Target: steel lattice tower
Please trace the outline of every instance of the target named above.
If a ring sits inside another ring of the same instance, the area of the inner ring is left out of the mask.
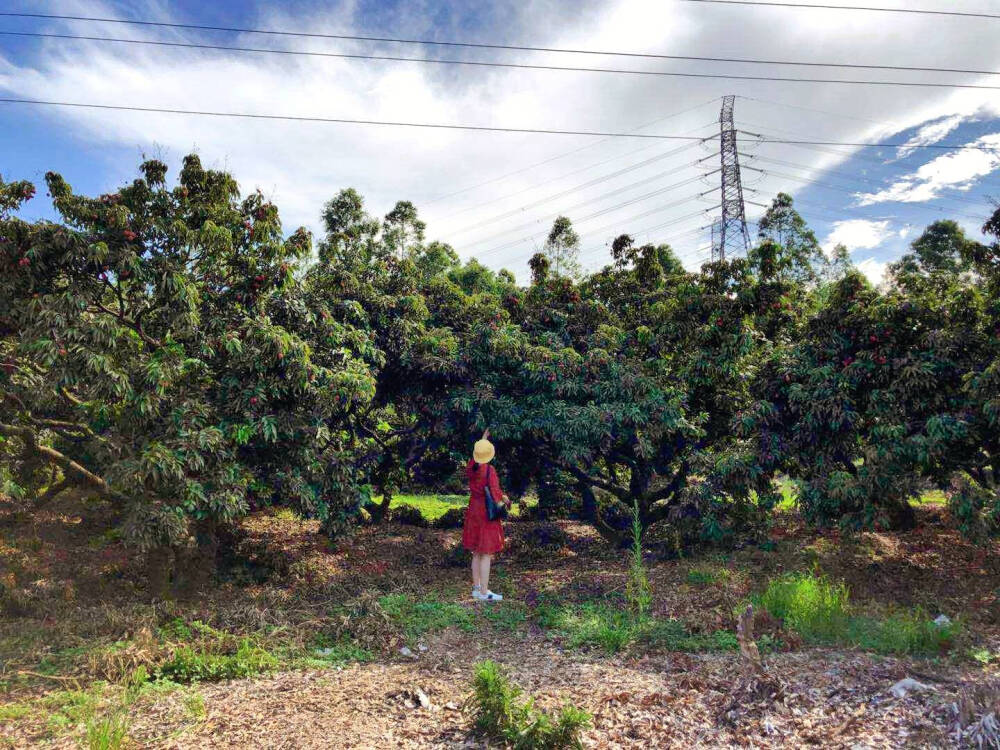
[[[721,204],[721,218],[713,227],[712,260],[724,260],[727,253],[747,253],[750,243],[746,222],[734,117],[735,95],[723,96],[723,102],[720,114]]]

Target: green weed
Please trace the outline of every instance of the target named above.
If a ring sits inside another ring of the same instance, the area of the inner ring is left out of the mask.
[[[712,652],[737,650],[738,643],[733,632],[720,630],[710,634],[691,634],[679,620],[648,617],[638,620],[626,611],[608,604],[590,603],[574,606],[546,603],[536,608],[535,619],[540,627],[556,631],[565,636],[567,646],[574,648],[600,648],[610,653],[617,653],[636,643],[663,650],[687,652]],[[776,644],[767,637],[760,642],[763,649],[773,649]]]
[[[302,520],[300,515],[290,508],[284,507],[279,507],[274,512],[274,517],[277,519],[288,522],[296,522]]]
[[[829,642],[846,631],[848,619],[848,592],[845,584],[836,584],[823,577],[812,574],[789,574],[771,581],[764,593],[760,595],[755,603],[769,612],[772,616],[783,621],[785,625],[799,633],[807,642]]]
[[[50,693],[40,700],[39,705],[50,712],[47,721],[50,730],[56,731],[77,725],[92,718],[99,702],[99,695],[94,691],[70,690]]]
[[[834,645],[850,645],[885,654],[936,654],[950,647],[961,630],[961,625],[954,622],[944,626],[937,625],[921,609],[895,612],[885,617],[872,617],[853,613],[850,606],[848,588],[842,583],[835,583],[815,574],[789,574],[771,581],[763,593],[753,598],[754,603],[784,623],[786,627],[799,633],[807,643]]]
[[[690,634],[679,620],[666,619],[668,620],[651,620],[642,627],[637,634],[637,639],[648,645],[669,651],[686,652],[708,652],[733,651],[738,649],[738,642],[734,633],[722,630],[709,634]]]
[[[696,586],[708,586],[726,577],[727,571],[719,573],[704,569],[692,569],[687,572],[685,580],[688,584]]]
[[[203,719],[206,715],[206,705],[204,697],[200,692],[192,691],[184,696],[183,701],[185,709],[191,717],[197,720]]]
[[[117,712],[101,719],[93,718],[87,723],[85,738],[85,746],[91,750],[117,750],[122,747],[126,740],[129,725],[125,714]]]
[[[412,641],[426,633],[442,630],[449,627],[456,627],[467,632],[473,632],[475,628],[475,615],[473,611],[457,603],[440,601],[432,598],[426,598],[415,600],[407,594],[390,594],[380,598],[379,602],[382,608],[399,627],[408,640]]]
[[[13,704],[0,705],[0,722],[15,721],[30,716],[35,710],[30,704],[24,703],[11,703]]]
[[[314,641],[310,654],[310,658],[320,662],[326,666],[333,664],[345,664],[353,662],[368,662],[374,659],[372,652],[345,638],[335,639],[321,633]]]
[[[503,607],[491,607],[484,610],[483,615],[486,620],[490,622],[492,626],[498,629],[513,632],[518,630],[527,620],[527,614],[524,608],[513,603],[504,603]]]
[[[274,655],[254,644],[247,639],[243,639],[234,654],[220,654],[185,646],[178,649],[170,660],[156,668],[156,677],[160,679],[165,678],[181,684],[202,681],[214,681],[250,677],[277,669],[278,661]]]
[[[984,648],[979,648],[969,650],[969,657],[985,667],[997,661],[1000,661],[1000,652],[992,652],[988,649]]]
[[[491,660],[476,664],[473,691],[468,703],[472,710],[475,730],[481,734],[507,744],[514,748],[528,750],[556,750],[582,747],[579,735],[591,722],[591,714],[567,703],[555,716],[534,709],[534,699],[521,700],[522,691],[510,682],[500,666]]]
[[[910,654],[934,655],[947,650],[952,646],[961,629],[960,625],[954,622],[943,626],[936,625],[927,614],[919,609],[894,613],[883,619],[868,617],[852,617],[849,622],[847,637],[848,642],[865,649],[879,653],[903,655]]]
[[[632,520],[632,542],[629,552],[629,566],[626,584],[626,600],[631,611],[637,621],[642,621],[651,607],[652,599],[650,586],[643,561],[642,546],[642,534],[643,528],[637,499],[633,505]]]

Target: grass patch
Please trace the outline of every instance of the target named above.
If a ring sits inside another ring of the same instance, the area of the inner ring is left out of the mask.
[[[961,628],[959,623],[938,626],[921,610],[895,612],[881,618],[853,614],[846,585],[832,582],[826,577],[810,574],[789,574],[771,581],[763,593],[752,598],[755,605],[764,609],[800,635],[808,643],[828,645],[850,645],[885,654],[916,654],[929,655],[942,652],[952,645]]]
[[[776,509],[787,511],[793,509],[797,506],[799,490],[796,482],[785,476],[775,479],[775,485],[781,497]],[[911,504],[915,506],[934,505],[944,505],[948,502],[944,492],[940,490],[929,490],[910,500]]]
[[[911,502],[917,506],[932,505],[938,505],[942,506],[947,504],[948,500],[944,492],[940,490],[930,490],[921,494],[919,497]]]
[[[280,520],[290,522],[302,521],[301,516],[292,509],[285,507],[280,507],[274,510],[274,517]]]
[[[430,597],[415,599],[406,594],[392,594],[380,597],[379,603],[384,611],[398,626],[406,638],[411,643],[427,632],[439,631],[449,627],[456,627],[468,633],[476,630],[476,619],[473,611],[457,603],[441,601]]]
[[[91,719],[95,714],[100,698],[96,691],[90,690],[69,690],[67,691],[57,691],[44,696],[39,702],[40,706],[50,712],[46,723],[52,732],[62,731]]]
[[[700,568],[689,569],[686,575],[685,580],[687,584],[695,586],[703,587],[711,585],[717,582],[728,578],[729,573],[725,570],[719,572]]]
[[[126,741],[129,725],[126,715],[119,712],[101,718],[93,718],[88,722],[84,739],[85,746],[90,750],[117,750],[122,747]]]
[[[35,710],[32,706],[26,703],[11,703],[13,704],[0,705],[0,722],[16,721],[30,716]]]
[[[346,638],[334,639],[324,634],[320,634],[313,642],[313,646],[305,660],[311,663],[307,666],[321,666],[342,665],[355,662],[364,663],[374,660],[374,653]]]
[[[539,711],[534,706],[534,699],[521,700],[522,690],[511,683],[501,667],[491,660],[476,664],[473,691],[467,705],[472,709],[475,731],[517,749],[557,750],[582,747],[579,734],[591,724],[591,714],[567,702],[555,715]]]
[[[435,521],[451,509],[465,507],[468,503],[468,497],[460,495],[397,495],[392,498],[390,508],[395,509],[405,505],[416,508],[429,523]],[[381,503],[381,496],[372,499],[377,503]]]
[[[691,634],[679,620],[645,617],[638,620],[626,610],[603,603],[585,603],[577,606],[542,604],[536,611],[536,621],[539,626],[560,633],[566,640],[566,646],[573,648],[598,648],[610,653],[617,653],[636,643],[670,651],[696,652],[736,650],[739,646],[734,634],[727,631],[720,631],[710,634]],[[773,644],[762,640],[761,648],[771,648]]]
[[[511,632],[516,631],[523,626],[527,619],[527,613],[524,607],[513,603],[504,602],[502,606],[489,607],[484,610],[483,617],[495,628]]]
[[[196,691],[193,691],[183,696],[183,704],[190,717],[196,720],[200,720],[204,719],[207,713],[205,698],[202,694]]]
[[[437,520],[449,510],[457,508],[464,509],[468,504],[468,495],[456,495],[440,494],[424,495],[403,494],[393,496],[390,505],[390,509],[396,509],[402,506],[409,506],[417,509],[426,521],[432,523]],[[512,506],[511,515],[516,517],[521,512],[533,506],[536,502],[531,500],[524,499]],[[372,497],[373,503],[380,504],[382,500],[381,496]]]
[[[170,659],[156,668],[155,675],[157,679],[168,679],[174,682],[184,684],[203,681],[215,681],[250,677],[270,672],[277,668],[278,660],[274,655],[253,643],[248,639],[242,639],[234,654],[225,654],[213,653],[203,648],[198,649],[188,646],[183,646],[176,651]]]

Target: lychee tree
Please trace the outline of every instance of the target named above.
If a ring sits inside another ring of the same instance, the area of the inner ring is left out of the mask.
[[[2,459],[40,503],[74,487],[107,499],[121,519],[126,540],[143,550],[176,548],[257,506],[273,503],[291,504],[325,518],[357,499],[357,480],[351,459],[343,450],[345,411],[368,403],[375,387],[367,366],[357,354],[361,342],[349,326],[326,320],[310,308],[293,272],[312,246],[308,231],[283,234],[276,207],[257,192],[241,198],[236,182],[226,173],[204,169],[196,156],[188,156],[175,186],[167,186],[166,165],[150,160],[141,165],[142,176],[120,190],[93,198],[77,195],[60,175],[49,173],[45,181],[62,222],[27,222],[11,214],[33,191],[25,182],[0,187],[0,382]]]
[[[979,283],[958,273],[959,256],[976,245],[954,234],[952,227],[933,225],[914,244],[914,252],[893,267],[889,287],[881,292],[854,270],[826,290],[825,303],[807,320],[796,341],[773,355],[754,386],[758,398],[742,417],[746,429],[765,437],[764,461],[800,482],[799,500],[807,519],[821,525],[906,528],[916,520],[911,501],[930,485],[947,488],[956,471],[976,471],[984,458],[985,434],[976,428],[969,400],[969,381],[981,370],[990,338],[984,315],[985,296]]]
[[[732,418],[747,396],[747,381],[757,355],[757,338],[748,322],[748,297],[731,294],[733,287],[752,282],[745,260],[708,266],[699,273],[679,272],[670,252],[651,246],[634,249],[630,237],[615,242],[616,263],[578,285],[563,276],[549,276],[544,257],[532,261],[534,282],[524,295],[507,300],[508,315],[498,318],[474,338],[468,354],[477,375],[474,386],[457,398],[480,410],[498,443],[515,464],[539,472],[570,477],[582,499],[582,511],[606,537],[620,542],[629,536],[627,517],[637,504],[642,525],[671,524],[689,541],[698,536],[720,538],[756,520],[774,497],[768,481],[721,459],[740,450],[741,441],[730,429]],[[700,491],[710,476],[714,492]]]
[[[361,408],[349,408],[347,417],[356,469],[366,477],[372,495],[381,495],[381,503],[368,505],[374,520],[385,517],[394,492],[413,483],[431,484],[452,475],[465,449],[469,418],[453,409],[450,394],[468,375],[461,361],[462,340],[485,313],[481,308],[499,309],[498,297],[490,293],[501,283],[495,273],[473,262],[462,266],[452,248],[439,242],[423,243],[422,224],[413,205],[402,201],[381,223],[368,215],[360,194],[348,188],[329,201],[323,214],[327,232],[319,246],[319,260],[308,272],[304,280],[311,307],[334,324],[348,327],[362,338],[357,350],[373,377],[373,397]],[[462,286],[463,282],[479,293],[470,295]]]

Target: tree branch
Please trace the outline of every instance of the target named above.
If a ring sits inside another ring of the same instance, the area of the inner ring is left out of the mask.
[[[41,457],[60,466],[67,474],[71,474],[103,495],[109,497],[114,495],[109,485],[100,477],[94,474],[78,463],[53,448],[39,444],[35,433],[30,428],[0,423],[0,434],[19,438],[23,440],[28,450]]]
[[[604,490],[614,495],[621,500],[627,500],[629,496],[628,491],[591,475],[577,468],[561,462],[555,464],[561,469],[570,473],[580,481]]]
[[[155,348],[162,348],[162,343],[148,336],[142,328],[141,323],[136,320],[131,320],[127,317],[108,308],[99,302],[95,301],[93,303],[96,308],[102,312],[118,320],[124,325],[135,331],[146,344]]]

